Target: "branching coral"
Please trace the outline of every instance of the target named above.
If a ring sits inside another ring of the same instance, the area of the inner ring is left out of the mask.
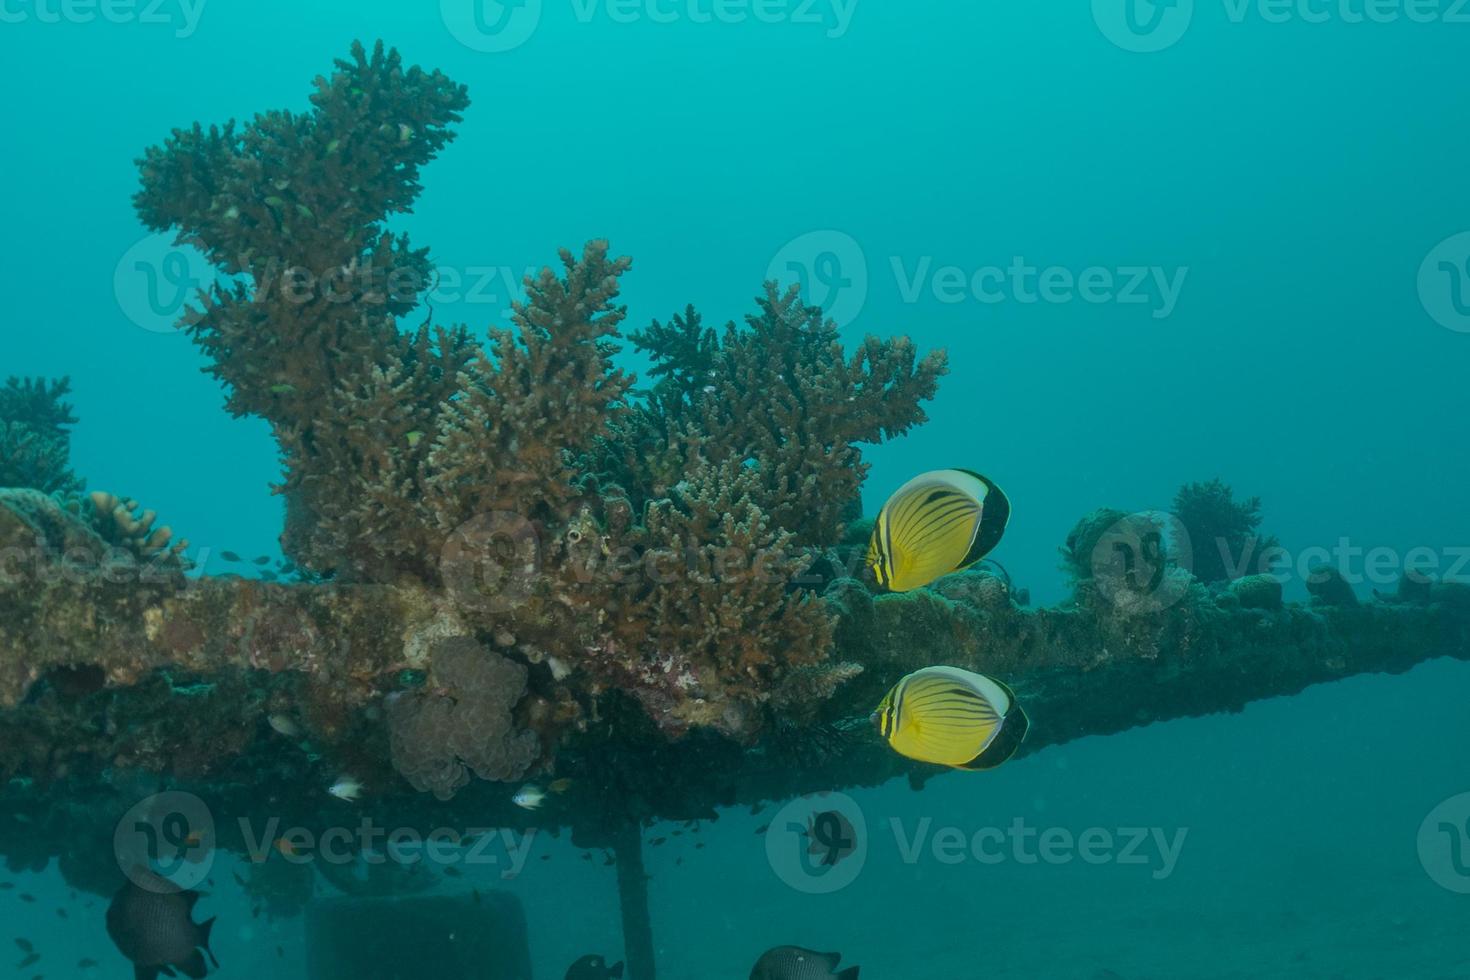
[[[370,56],[359,44],[328,78],[318,77],[310,113],[267,112],[245,125],[177,130],[163,146],[150,148],[139,162],[143,187],[134,200],[142,220],[154,230],[174,229],[205,253],[227,279],[211,286],[188,329],[211,361],[209,370],[227,385],[229,410],[269,420],[283,451],[292,514],[286,545],[308,567],[372,580],[425,571],[412,560],[425,552],[422,524],[412,510],[395,503],[415,493],[432,442],[412,435],[430,432],[431,412],[458,392],[460,372],[477,353],[463,330],[399,331],[395,318],[412,310],[431,280],[428,253],[382,227],[391,214],[409,211],[420,190],[418,170],[443,148],[468,101],[465,90],[442,75],[404,67],[399,56],[378,45]]]
[[[869,336],[851,357],[844,354],[835,325],[817,308],[803,303],[795,287],[783,292],[768,282],[757,313],[747,317],[747,330],[730,323],[718,337],[691,306],[683,315],[630,335],[635,346],[653,356],[655,384],[646,403],[618,422],[615,438],[604,447],[606,463],[621,480],[657,499],[701,462],[742,464],[753,471],[752,501],[802,546],[834,546],[855,509],[866,468],[857,444],[896,436],[927,420],[921,403],[933,397],[947,364],[943,351],[921,357],[907,337],[884,341]]]
[[[551,756],[559,731],[597,714],[593,698],[618,689],[642,704],[667,734],[704,726],[750,740],[776,712],[812,711],[801,693],[828,692],[859,668],[830,662],[831,612],[799,582],[817,549],[833,546],[855,510],[866,468],[857,445],[899,434],[918,423],[946,365],[942,352],[921,357],[908,339],[867,340],[849,357],[821,311],[770,284],[746,326],[707,331],[693,310],[630,338],[654,357],[654,388],[640,399],[617,366],[620,280],[631,264],[599,240],[527,280],[510,329],[492,329],[483,348],[464,328],[400,330],[396,321],[414,308],[430,277],[427,254],[383,230],[388,216],[409,209],[419,190],[418,171],[447,144],[467,95],[444,76],[407,67],[379,45],[370,55],[360,46],[317,86],[310,112],[262,114],[245,126],[181,131],[143,156],[138,210],[150,228],[173,228],[206,253],[221,275],[187,325],[227,388],[231,411],[266,418],[283,450],[289,516],[283,546],[300,566],[344,584],[393,584],[425,596],[444,632],[494,640],[500,679],[519,697],[527,681],[510,675],[536,664],[533,728],[546,740],[517,741],[503,760],[467,734],[461,695],[400,695],[389,709],[395,761],[415,786],[450,794],[472,771],[506,779]],[[435,673],[454,672],[458,653],[440,650]]]
[[[469,781],[472,773],[484,779],[504,781],[521,777],[540,754],[537,735],[517,728],[511,713],[526,691],[526,668],[488,650],[466,636],[441,641],[433,652],[431,689],[394,695],[386,705],[394,767],[417,789],[447,800]]]
[[[1257,530],[1261,522],[1261,502],[1258,497],[1236,502],[1229,486],[1218,478],[1207,482],[1186,484],[1176,495],[1172,509],[1188,533],[1192,547],[1194,575],[1204,583],[1213,583],[1236,579],[1248,574],[1268,572],[1271,553],[1278,545],[1277,538],[1260,536]]]
[[[23,379],[11,377],[0,390],[0,487],[29,488],[49,493],[76,493],[82,489],[82,483],[69,469],[70,436],[69,429],[76,421],[65,398],[70,392],[69,380]]]

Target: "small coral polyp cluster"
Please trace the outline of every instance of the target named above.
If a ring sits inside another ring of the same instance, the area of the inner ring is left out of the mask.
[[[288,518],[283,546],[299,566],[336,583],[420,588],[439,609],[436,646],[430,673],[466,676],[464,642],[476,643],[487,662],[531,666],[531,695],[501,718],[496,740],[535,729],[548,756],[558,731],[580,724],[603,692],[623,690],[670,736],[703,726],[743,739],[755,737],[776,712],[796,712],[803,696],[854,675],[854,666],[830,662],[834,619],[826,603],[794,584],[855,514],[865,468],[859,447],[918,425],[946,367],[942,352],[920,356],[908,341],[868,339],[848,356],[833,324],[791,292],[769,283],[747,323],[714,331],[692,309],[630,336],[654,361],[646,393],[614,361],[625,311],[616,301],[630,262],[596,240],[527,281],[510,329],[492,329],[482,344],[466,326],[399,328],[433,281],[428,252],[384,228],[389,216],[412,210],[421,168],[451,141],[468,93],[442,74],[409,67],[380,44],[370,53],[359,45],[316,85],[308,113],[265,112],[246,124],[179,130],[140,160],[142,187],[134,202],[145,223],[200,248],[222,275],[186,321],[236,415],[267,419],[283,451]],[[477,765],[484,744],[451,752],[453,720],[431,696],[414,693],[395,709],[394,752],[419,788],[451,792],[467,767],[494,778],[515,779],[538,759],[519,750]]]

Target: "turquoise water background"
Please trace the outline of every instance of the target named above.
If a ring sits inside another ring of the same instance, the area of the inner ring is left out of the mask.
[[[1196,1],[1182,37],[1154,54],[1130,50],[1169,35],[1117,35],[1114,4],[899,4],[857,0],[848,23],[817,3],[823,22],[701,22],[711,3],[661,3],[627,21],[605,4],[544,1],[536,27],[511,51],[486,52],[458,3],[206,1],[193,19],[164,3],[167,23],[110,22],[91,8],[8,0],[0,8],[0,61],[8,70],[0,225],[3,374],[72,375],[78,416],[73,463],[90,485],[137,497],[203,549],[275,554],[277,452],[262,422],[229,419],[193,345],[138,313],[147,288],[130,263],[151,247],[131,210],[136,156],[177,126],[305,105],[311,81],[355,40],[379,38],[468,85],[473,104],[402,226],[466,284],[436,304],[435,320],[500,325],[511,279],[596,236],[636,259],[624,290],[633,326],[696,304],[712,323],[744,315],[768,272],[807,277],[812,299],[836,304],[845,338],[902,333],[950,352],[951,370],[924,428],[870,452],[869,511],[915,470],[954,465],[984,470],[1008,489],[1016,514],[997,557],[1039,602],[1065,596],[1056,550],[1076,520],[1095,507],[1164,508],[1181,482],[1219,476],[1265,503],[1266,525],[1297,558],[1312,548],[1384,549],[1392,563],[1423,547],[1449,571],[1467,546],[1465,423],[1470,314],[1459,291],[1470,278],[1470,197],[1466,78],[1470,9],[1407,3],[1393,22],[1353,21],[1365,1],[1286,7]],[[748,818],[731,815],[683,865],[653,856],[655,922],[669,977],[745,976],[749,951],[781,940],[841,948],[875,976],[1230,976],[1467,977],[1462,924],[1470,899],[1436,886],[1416,859],[1418,823],[1439,801],[1470,789],[1465,753],[1470,665],[1433,663],[1404,678],[1361,678],[1246,710],[1044,751],[982,781],[942,779],[920,798],[897,786],[859,795],[865,813],[986,826],[1023,814],[1043,825],[1190,827],[1184,858],[1167,882],[1114,869],[908,865],[876,855],[859,885],[825,901],[773,884]],[[617,950],[611,877],[565,850],[562,873],[525,880],[540,977],[590,948]],[[983,299],[911,282],[917,269],[957,268],[959,281],[1019,258],[1029,266],[1128,278],[1137,266],[1180,284],[1176,301]],[[230,974],[276,968],[273,942],[241,935],[234,921],[217,949]],[[16,909],[16,928],[74,937],[45,910]]]

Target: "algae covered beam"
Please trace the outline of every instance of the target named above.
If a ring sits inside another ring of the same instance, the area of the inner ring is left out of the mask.
[[[888,778],[914,769],[867,737],[862,722],[896,678],[923,665],[945,662],[1003,678],[1018,692],[1034,723],[1025,750],[1173,718],[1237,710],[1249,702],[1360,673],[1402,671],[1433,657],[1470,658],[1470,586],[1405,579],[1398,595],[1363,603],[1339,588],[1305,605],[1282,602],[1280,585],[1259,575],[1216,590],[1183,576],[1173,591],[1127,592],[1103,575],[1080,580],[1073,601],[1057,608],[1022,608],[1003,579],[982,570],[960,573],[904,595],[874,595],[858,580],[838,579],[818,599],[835,624],[829,666],[792,681],[792,711],[769,711],[755,742],[775,748],[794,742],[812,755],[796,774],[712,725],[673,729],[663,714],[670,679],[660,670],[624,674],[610,687],[596,666],[607,650],[589,646],[582,661],[549,663],[514,645],[479,639],[463,622],[454,596],[409,585],[272,584],[236,578],[187,579],[178,569],[108,543],[106,518],[76,512],[37,491],[9,491],[0,499],[0,774],[48,780],[118,762],[184,777],[218,769],[249,748],[272,716],[285,716],[385,796],[407,793],[405,781],[447,799],[475,776],[514,783],[516,773],[557,760],[601,773],[624,770],[602,795],[619,798],[621,820],[693,816],[718,805]],[[720,751],[722,775],[660,781],[654,773]],[[702,707],[711,714],[741,711],[742,701],[708,696]],[[848,732],[828,751],[821,740],[835,725]],[[510,770],[499,751],[509,745],[523,756]],[[193,695],[162,706],[159,689]],[[484,728],[495,720],[506,728],[493,744]],[[101,704],[112,723],[99,729],[94,720]],[[448,774],[440,781],[420,779],[425,771]]]

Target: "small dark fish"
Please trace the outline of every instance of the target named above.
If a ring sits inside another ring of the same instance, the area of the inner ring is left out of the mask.
[[[209,948],[210,935],[215,919],[200,923],[193,922],[193,909],[200,896],[197,891],[179,889],[164,879],[140,868],[134,870],[131,880],[120,889],[109,906],[106,917],[107,933],[123,955],[135,965],[136,980],[155,980],[161,972],[172,976],[177,971],[195,980],[207,976],[210,962],[219,965]]]
[[[276,574],[268,570],[263,570],[258,573],[260,579],[267,581],[276,581],[278,577]]]
[[[587,955],[580,958],[572,964],[565,975],[565,980],[610,980],[610,978],[622,978],[624,971],[624,965],[621,961],[609,967],[604,958],[598,955]]]
[[[221,551],[221,558],[228,562],[239,562],[242,560],[239,555],[231,551]]]
[[[297,566],[294,563],[287,561],[278,566],[281,573],[289,575],[293,573],[297,570]]]
[[[33,965],[41,959],[40,954],[32,952],[17,965],[16,969],[23,969]]]
[[[259,919],[263,908],[259,905],[257,905],[252,908],[252,919]]]
[[[22,938],[16,938],[15,942],[22,952],[27,953],[33,952],[34,948],[33,944],[29,940]]]
[[[278,944],[277,948],[277,952],[278,958],[285,958],[284,948]]]
[[[69,919],[69,914],[66,909],[62,908],[58,908],[57,913],[58,917],[65,919]]]
[[[547,861],[551,860],[552,855],[546,854],[540,855],[540,860]]]
[[[695,849],[704,849],[706,845],[702,842],[700,842],[695,844]]]
[[[78,967],[81,969],[90,969],[98,966],[97,961],[89,958],[84,958],[78,961]]]
[[[684,862],[682,857],[676,859],[676,865],[680,865],[681,866]]]
[[[264,566],[269,564],[271,560],[269,556],[261,556],[254,559],[254,564],[260,566]]]
[[[762,802],[753,805],[749,811],[751,815],[758,815],[766,809],[766,804]]]
[[[837,968],[842,958],[840,953],[822,953],[795,946],[782,946],[771,949],[760,957],[750,975],[750,980],[859,980],[859,966],[848,967],[839,972]]]
[[[444,875],[455,878],[460,878],[463,876],[463,872],[456,867],[452,866],[447,866],[444,870]]]
[[[769,830],[770,824],[768,823],[759,827],[755,832],[756,835],[763,835]]]
[[[613,866],[616,862],[616,857],[610,853],[605,858],[604,863],[603,861],[604,866]],[[589,856],[588,855],[590,861],[590,854]]]
[[[821,865],[832,867],[855,852],[858,846],[857,833],[849,819],[839,811],[833,810],[811,815],[806,832],[808,842],[807,853],[816,857]]]
[[[237,884],[242,888],[246,887],[246,880],[237,872],[232,871],[232,876]]]
[[[482,904],[482,897],[478,889],[472,889],[472,894],[473,900],[476,905]]]
[[[0,890],[7,891],[14,889],[14,884],[9,882],[0,883]]]
[[[663,837],[658,837],[651,840],[651,846],[660,846],[666,843],[667,838]]]
[[[28,894],[22,894],[18,896],[21,901],[27,903],[34,903],[38,900],[32,895]]]

